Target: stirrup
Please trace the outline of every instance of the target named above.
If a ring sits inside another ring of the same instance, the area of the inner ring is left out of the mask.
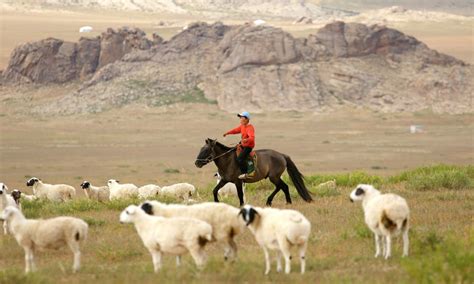
[[[240,179],[246,179],[247,178],[247,174],[242,174],[237,177]]]

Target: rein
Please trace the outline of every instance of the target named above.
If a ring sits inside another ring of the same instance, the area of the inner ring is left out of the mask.
[[[221,157],[224,156],[233,151],[236,150],[237,146],[234,146],[234,147],[227,151],[213,158],[211,157],[204,159],[195,159],[201,161],[206,161],[204,162],[209,163],[216,160]]]

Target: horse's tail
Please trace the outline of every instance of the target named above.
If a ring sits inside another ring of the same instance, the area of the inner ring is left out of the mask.
[[[304,183],[303,176],[289,156],[285,155],[285,159],[287,163],[287,170],[291,180],[296,188],[298,193],[305,201],[310,202],[313,200],[311,196]]]

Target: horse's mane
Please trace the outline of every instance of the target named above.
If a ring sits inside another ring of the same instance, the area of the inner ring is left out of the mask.
[[[216,142],[216,146],[218,146],[224,150],[230,150],[235,147],[230,147],[223,144],[217,141]]]

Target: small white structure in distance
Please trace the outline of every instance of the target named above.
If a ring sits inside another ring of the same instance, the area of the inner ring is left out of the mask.
[[[423,129],[421,125],[410,125],[410,133],[413,134],[418,133],[422,133],[423,131]]]
[[[265,25],[266,23],[266,21],[259,19],[255,20],[254,19],[253,24],[256,26]]]
[[[94,29],[90,26],[82,26],[84,27],[80,27],[79,32],[82,33],[86,33],[94,31],[92,30]]]

